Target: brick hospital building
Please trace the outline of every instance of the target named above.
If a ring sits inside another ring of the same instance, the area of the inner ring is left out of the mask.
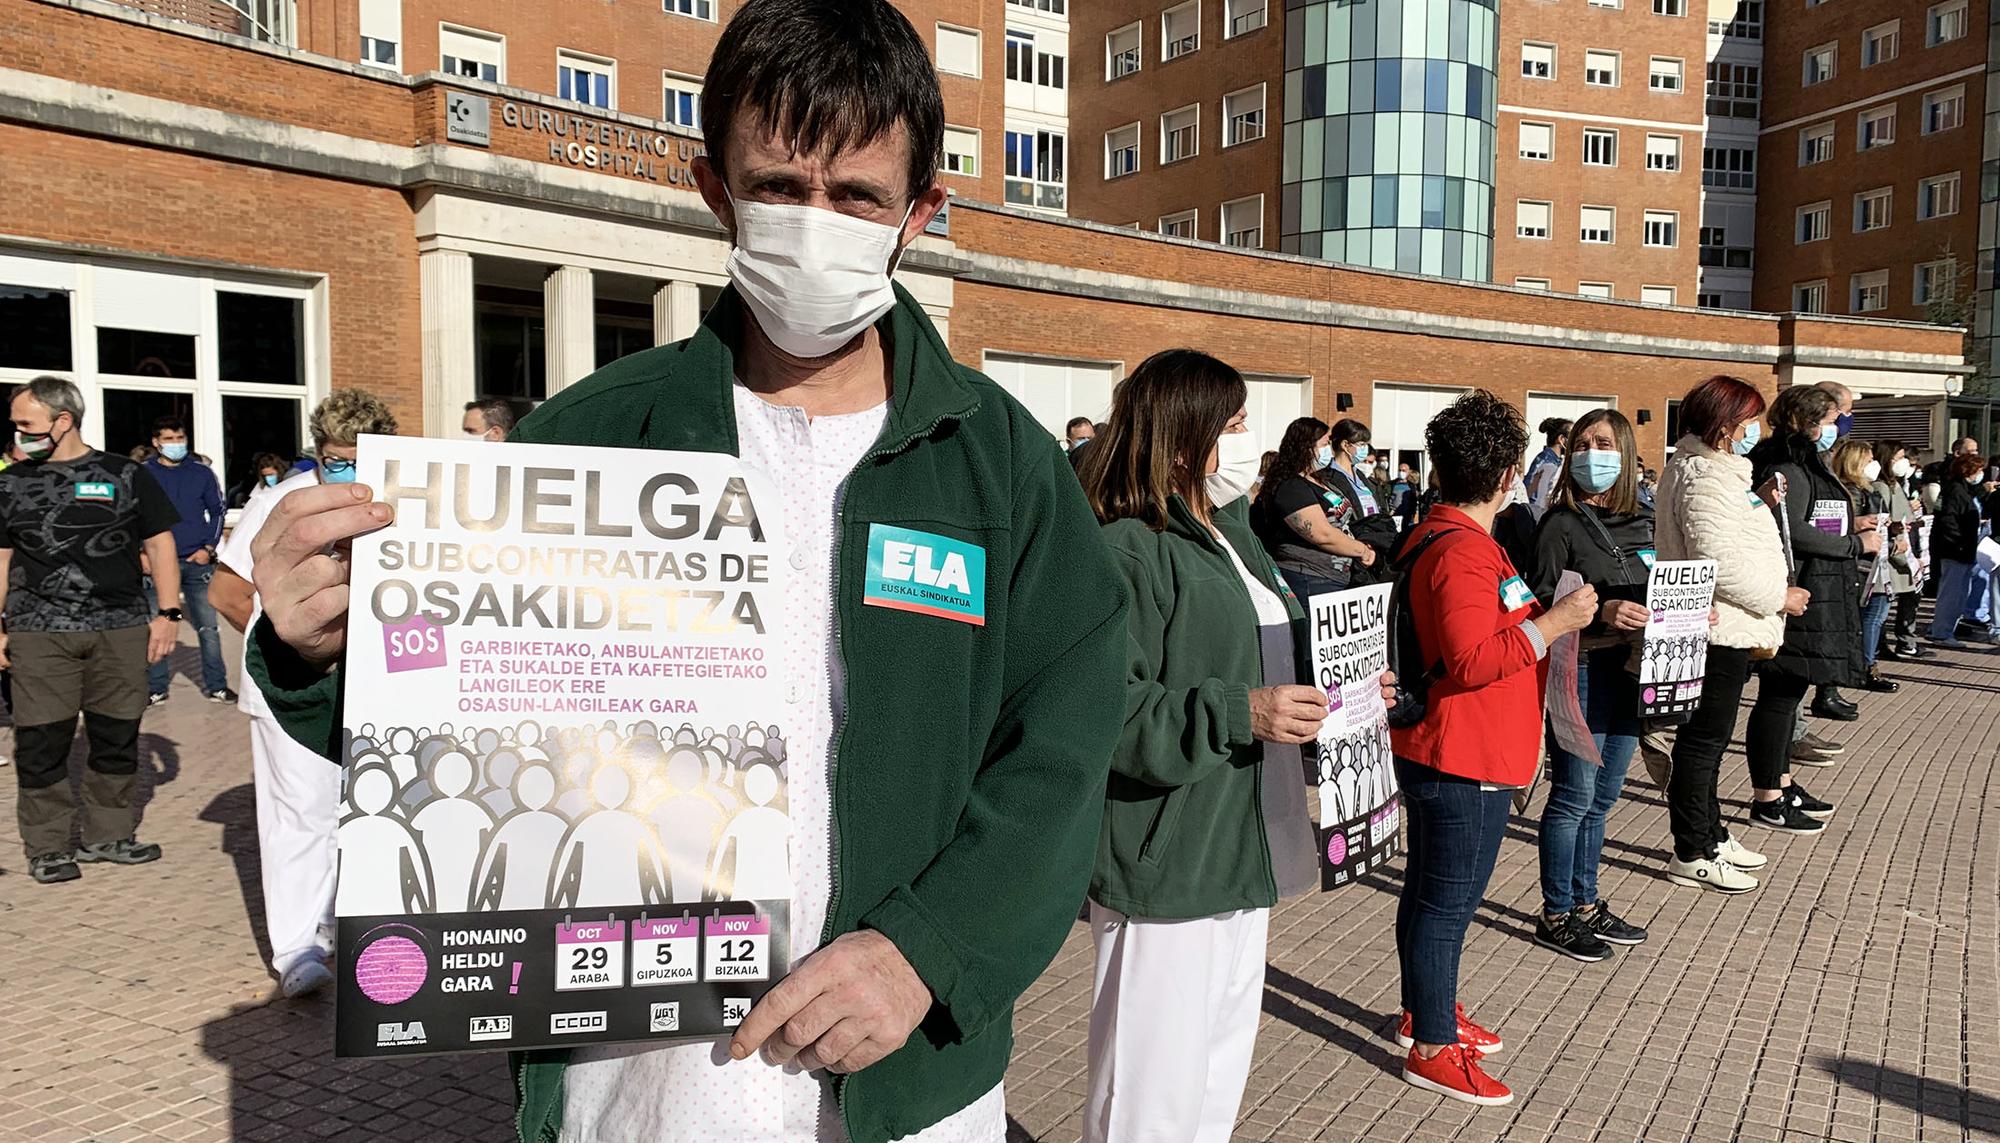
[[[1417,463],[1429,415],[1474,383],[1495,388],[1537,419],[1612,403],[1634,417],[1648,459],[1664,460],[1681,392],[1716,371],[1775,386],[1837,378],[1863,394],[1861,429],[1940,447],[1949,435],[1992,432],[1986,400],[1993,234],[1980,223],[1987,0],[1836,0],[1291,0],[903,0],[900,6],[933,47],[946,102],[948,214],[907,255],[899,275],[965,361],[985,369],[1056,432],[1071,415],[1102,415],[1114,381],[1156,349],[1187,344],[1219,354],[1250,377],[1252,422],[1269,446],[1297,415],[1367,419],[1379,449]],[[0,383],[60,372],[86,388],[89,438],[120,451],[143,441],[155,416],[178,410],[233,485],[256,452],[296,449],[309,405],[331,388],[365,385],[394,401],[407,431],[451,436],[473,396],[545,397],[616,357],[689,334],[723,285],[727,240],[692,189],[701,75],[732,0],[0,0]]]

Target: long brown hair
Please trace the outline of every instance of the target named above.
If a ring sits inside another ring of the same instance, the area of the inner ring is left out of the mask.
[[[1632,515],[1639,511],[1636,438],[1629,420],[1615,408],[1602,408],[1589,411],[1574,423],[1568,438],[1571,455],[1563,457],[1556,501],[1563,507],[1575,511],[1585,511],[1582,501],[1592,493],[1577,484],[1571,461],[1581,438],[1600,423],[1608,424],[1621,457],[1621,469],[1618,477],[1606,494],[1605,509],[1617,514]]]
[[[1166,528],[1170,495],[1180,494],[1198,514],[1207,515],[1211,508],[1204,481],[1205,462],[1225,427],[1247,401],[1247,385],[1234,367],[1193,349],[1171,349],[1152,355],[1115,388],[1107,426],[1085,452],[1077,471],[1090,505],[1101,523],[1135,517],[1156,532]]]

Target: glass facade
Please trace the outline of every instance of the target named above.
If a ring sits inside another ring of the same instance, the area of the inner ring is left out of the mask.
[[[1485,282],[1491,274],[1496,140],[1498,31],[1495,0],[1287,0],[1281,251],[1334,261]]]

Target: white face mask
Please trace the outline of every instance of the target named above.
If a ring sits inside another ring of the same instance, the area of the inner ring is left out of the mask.
[[[1914,470],[1910,461],[1905,458],[1899,458],[1892,462],[1891,471],[1894,476],[1899,479],[1907,479]]]
[[[1881,467],[1879,461],[1871,460],[1864,465],[1864,474],[1867,481],[1872,482],[1880,477]]]
[[[725,268],[768,339],[787,354],[803,359],[821,358],[839,351],[896,304],[890,273],[901,239],[904,224],[888,226],[809,206],[732,201],[735,218],[735,243]]]
[[[1207,491],[1215,507],[1223,507],[1248,494],[1258,475],[1263,455],[1254,433],[1245,431],[1237,433],[1225,433],[1218,440],[1218,471],[1206,477]]]

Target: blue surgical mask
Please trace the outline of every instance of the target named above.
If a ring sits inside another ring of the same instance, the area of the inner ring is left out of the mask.
[[[357,477],[356,461],[333,458],[327,458],[320,463],[320,477],[323,483],[354,483]]]
[[[1364,444],[1359,446],[1354,456],[1354,463],[1359,464],[1367,462],[1372,454],[1369,445]]]
[[[1316,450],[1315,460],[1317,468],[1327,468],[1333,464],[1334,456],[1334,450],[1330,444],[1321,446]]]
[[[1836,419],[1835,426],[1840,437],[1850,436],[1853,418],[1851,414],[1839,414]]]
[[[1839,426],[1835,424],[1821,425],[1816,443],[1817,452],[1824,453],[1828,451],[1837,443],[1839,437]]]
[[[184,460],[188,456],[189,446],[184,442],[173,442],[160,445],[161,455],[169,460],[177,462]]]
[[[1617,451],[1594,449],[1572,454],[1570,463],[1571,471],[1579,486],[1592,494],[1604,493],[1615,484],[1623,468],[1623,456]]]
[[[279,482],[280,477],[276,474],[266,474],[261,478],[265,487],[275,487]]]
[[[1736,455],[1746,456],[1754,449],[1761,439],[1761,425],[1757,422],[1751,422],[1746,426],[1744,435],[1742,439],[1733,443],[1732,450]]]

